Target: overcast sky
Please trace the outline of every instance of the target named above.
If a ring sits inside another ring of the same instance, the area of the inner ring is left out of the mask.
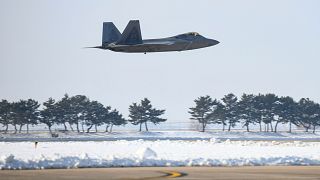
[[[117,0],[113,1],[77,0],[60,1],[30,0],[0,0],[0,99],[15,100],[33,98],[41,102],[51,97],[59,100],[66,92],[70,95],[82,94],[118,109],[127,117],[130,103],[136,102],[145,97],[149,98],[155,107],[167,109],[166,117],[171,121],[185,121],[189,118],[188,107],[194,106],[193,100],[202,95],[209,95],[215,98],[220,98],[231,91],[239,96],[243,93],[273,93],[291,96],[297,100],[302,97],[308,97],[320,103],[320,1],[303,0],[299,1],[287,0],[273,0],[258,1],[254,0],[188,1],[184,0],[132,1]],[[102,23],[111,20],[122,32],[130,19],[139,19],[143,38],[169,37],[186,32],[195,31],[206,37],[222,42],[216,46],[191,51],[142,54],[131,54],[93,49],[86,49],[82,47],[101,45]]]

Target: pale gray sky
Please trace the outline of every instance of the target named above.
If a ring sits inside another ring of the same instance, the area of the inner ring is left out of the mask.
[[[288,95],[296,98],[307,97],[320,102],[320,10],[320,1],[314,0],[267,0],[263,1],[249,0],[223,0],[219,1],[207,0],[188,1],[184,0],[132,1],[119,0],[115,1],[77,0],[60,1],[30,0],[0,0],[0,99],[7,99],[13,101],[21,99],[32,98],[42,102],[51,97],[59,99],[66,93],[71,95],[82,94],[118,109],[127,116],[129,105],[145,97],[149,98],[155,107],[166,109],[169,121],[184,121],[189,118],[188,107],[193,106],[193,100],[199,96],[208,94],[218,99],[231,91],[239,96],[243,93],[275,93],[279,95]],[[94,49],[85,49],[81,47],[101,45],[102,21],[113,21],[121,33],[130,19],[139,19],[143,38],[167,37],[186,32],[195,31],[209,38],[218,39],[221,43],[216,46],[192,51],[163,53],[139,54],[119,53]]]

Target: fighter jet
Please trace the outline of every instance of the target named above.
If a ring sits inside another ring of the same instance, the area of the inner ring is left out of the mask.
[[[219,41],[211,39],[206,38],[195,32],[191,32],[178,35],[171,37],[155,39],[142,39],[139,20],[131,20],[126,27],[122,34],[120,32],[112,22],[103,22],[102,45],[100,46],[90,47],[93,48],[97,48],[101,49],[114,51],[118,52],[137,53],[157,52],[176,51],[181,51],[197,49],[217,45]]]

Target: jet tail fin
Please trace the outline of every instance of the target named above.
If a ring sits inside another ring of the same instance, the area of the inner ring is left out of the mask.
[[[120,32],[112,22],[104,22],[103,25],[102,43],[102,46],[115,42],[116,42],[121,38],[121,34]]]
[[[140,44],[142,43],[142,38],[141,33],[139,20],[130,20],[128,24],[123,32],[121,37],[117,44],[129,45]]]

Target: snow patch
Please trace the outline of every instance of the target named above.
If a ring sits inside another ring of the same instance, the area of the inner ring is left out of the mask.
[[[156,152],[151,149],[152,148],[147,147],[146,148],[142,148],[138,149],[136,153],[137,157],[139,157],[141,159],[153,159],[157,157],[157,156]]]
[[[92,141],[84,142],[39,142],[39,146],[35,148],[32,142],[0,142],[0,169],[37,169],[60,168],[104,167],[127,167],[150,166],[250,166],[273,165],[320,165],[320,142],[283,141],[232,141],[234,140],[221,141],[218,139],[212,139],[209,141],[202,140],[192,141],[172,141],[168,140],[148,141],[141,140],[131,141],[104,141],[96,142]]]

